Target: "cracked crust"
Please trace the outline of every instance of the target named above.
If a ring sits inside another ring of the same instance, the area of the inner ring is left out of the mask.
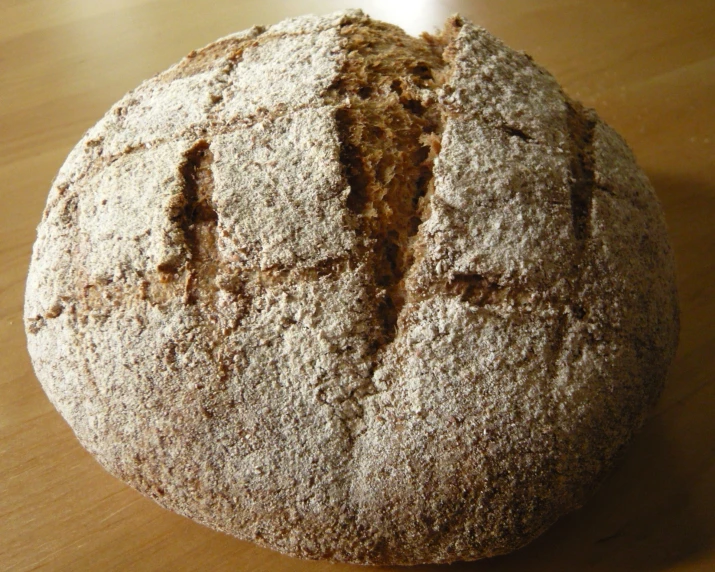
[[[583,503],[640,424],[660,391],[677,342],[678,314],[672,257],[658,200],[623,140],[590,111],[567,97],[549,74],[478,27],[455,16],[438,36],[412,37],[352,10],[323,17],[303,17],[229,36],[195,52],[121,99],[72,151],[53,184],[33,252],[25,305],[28,345],[39,380],[84,446],[112,473],[162,505],[219,530],[296,556],[375,564],[411,564],[476,559],[513,550],[533,539],[560,516]]]

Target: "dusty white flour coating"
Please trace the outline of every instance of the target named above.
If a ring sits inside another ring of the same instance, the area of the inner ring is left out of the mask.
[[[192,54],[123,98],[78,144],[55,179],[39,229],[28,280],[25,313],[29,348],[39,381],[81,441],[106,469],[164,506],[217,529],[293,555],[365,563],[406,564],[474,559],[515,550],[586,499],[657,398],[677,342],[678,317],[672,257],[658,200],[623,140],[594,114],[566,97],[548,73],[472,24],[455,18],[446,25],[443,77],[435,88],[411,87],[421,103],[408,102],[418,115],[426,105],[441,106],[441,144],[410,253],[395,325],[386,325],[379,301],[389,295],[376,284],[365,214],[352,209],[340,112],[351,105],[336,87],[345,71],[351,39],[343,31],[378,26],[357,10],[324,17],[304,17],[230,36]]]

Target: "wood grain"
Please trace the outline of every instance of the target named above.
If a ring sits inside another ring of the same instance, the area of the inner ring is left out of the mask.
[[[82,448],[41,391],[27,356],[21,316],[24,284],[32,243],[52,177],[75,142],[122,94],[192,50],[230,32],[308,12],[321,13],[356,5],[413,33],[438,27],[447,15],[459,11],[517,48],[526,50],[556,75],[568,92],[594,108],[629,141],[663,202],[677,258],[682,314],[681,344],[664,395],[645,427],[610,478],[584,508],[564,518],[535,543],[514,554],[487,561],[443,567],[418,567],[414,570],[486,571],[625,570],[715,570],[715,203],[715,3],[709,0],[632,2],[560,0],[361,2],[192,0],[3,0],[0,24],[0,187],[3,207],[0,211],[0,566],[4,570],[176,570],[335,571],[362,568],[294,560],[214,532],[165,511],[105,473]]]

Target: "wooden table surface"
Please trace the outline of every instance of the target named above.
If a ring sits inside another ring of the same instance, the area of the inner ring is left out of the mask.
[[[22,320],[22,301],[30,251],[52,177],[81,135],[124,93],[192,50],[226,33],[308,12],[323,13],[355,5],[412,33],[435,28],[456,11],[482,25],[514,47],[525,50],[554,73],[570,93],[594,108],[628,140],[662,200],[676,254],[682,313],[681,342],[663,398],[617,469],[583,509],[566,517],[533,544],[515,554],[482,562],[444,567],[419,567],[415,570],[514,571],[715,570],[715,182],[715,1],[492,1],[423,0],[371,2],[193,0],[0,0],[0,173],[2,204],[0,211],[0,570],[337,571],[359,568],[295,560],[212,531],[162,509],[105,473],[80,445],[44,395],[34,375],[26,351]]]

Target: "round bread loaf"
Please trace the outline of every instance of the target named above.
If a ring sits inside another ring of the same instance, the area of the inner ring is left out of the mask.
[[[589,496],[657,399],[677,343],[678,315],[673,262],[660,205],[624,141],[594,113],[566,96],[552,76],[475,25],[454,16],[440,34],[416,38],[354,10],[322,17],[304,17],[232,35],[201,49],[125,96],[74,148],[52,186],[35,245],[27,286],[25,314],[29,348],[38,379],[79,439],[107,470],[163,506],[208,526],[292,555],[361,563],[408,564],[472,560],[520,548]]]

